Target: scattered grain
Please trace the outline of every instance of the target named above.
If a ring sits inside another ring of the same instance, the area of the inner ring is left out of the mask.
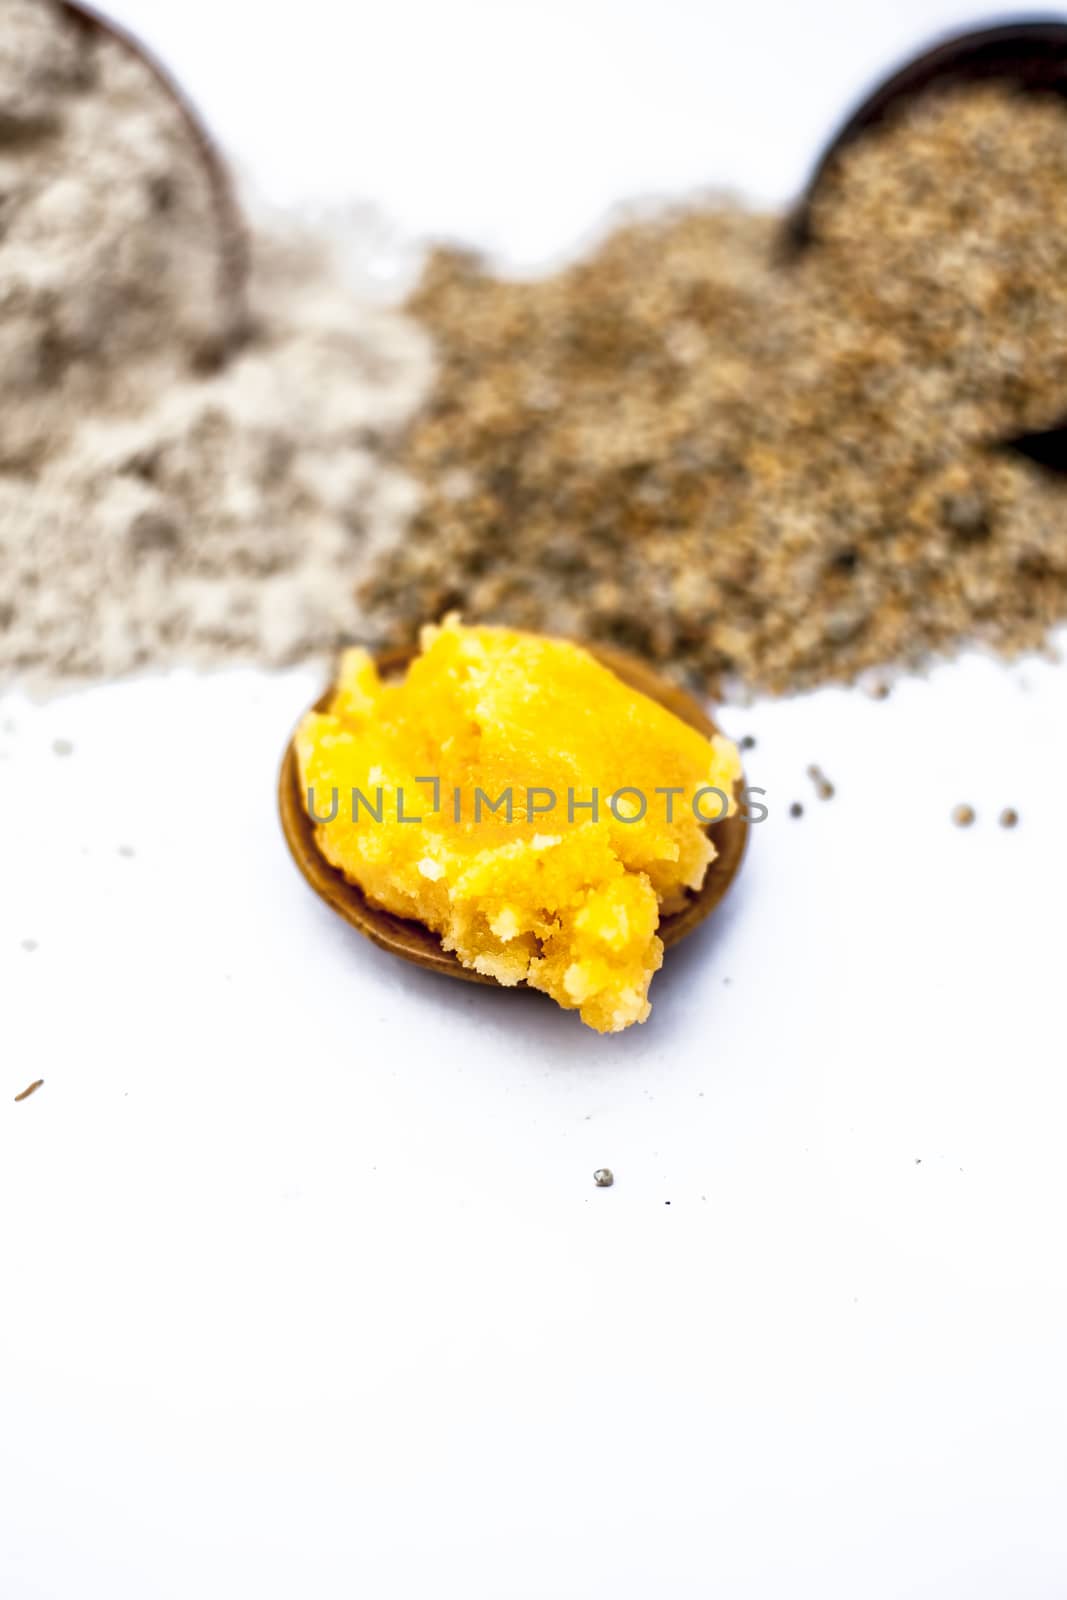
[[[810,764],[807,769],[807,775],[813,782],[817,798],[824,801],[832,799],[835,793],[835,787],[822,770],[817,764]]]

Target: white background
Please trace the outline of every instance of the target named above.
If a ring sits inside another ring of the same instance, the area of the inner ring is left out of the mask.
[[[5,1600],[196,1600],[460,1597],[464,1600],[720,1600],[1052,1600],[1067,1594],[1067,1433],[1063,991],[1067,670],[970,659],[900,685],[885,703],[842,690],[724,713],[729,732],[758,736],[748,770],[771,804],[735,892],[711,925],[668,958],[646,1026],[602,1040],[537,996],[454,985],[395,963],[330,916],[291,868],[274,819],[274,771],[290,726],[320,686],[312,673],[175,675],[32,704],[17,690],[0,699],[0,1595]],[[447,230],[529,264],[572,246],[627,194],[723,183],[782,198],[797,186],[822,134],[879,70],[965,11],[931,6],[484,3],[302,4],[127,0],[121,12],[162,48],[261,189],[288,202],[374,205],[391,241]],[[820,804],[804,774],[818,760],[839,791]],[[980,813],[966,833],[947,820],[960,800]],[[994,823],[1007,803],[1023,814],[1015,833]]]

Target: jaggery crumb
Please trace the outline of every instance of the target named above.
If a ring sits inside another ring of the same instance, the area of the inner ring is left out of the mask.
[[[1019,823],[1019,813],[1015,808],[1009,807],[1005,807],[1001,812],[998,820],[1001,827],[1007,829],[1014,829]]]
[[[956,826],[962,828],[967,828],[973,825],[976,820],[976,811],[970,804],[962,803],[953,808],[951,819]]]

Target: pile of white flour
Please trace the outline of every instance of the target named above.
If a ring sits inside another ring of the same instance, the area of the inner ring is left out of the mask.
[[[123,42],[86,27],[51,0],[0,0],[0,445],[0,678],[56,683],[79,677],[109,677],[149,665],[249,660],[274,665],[329,651],[361,631],[353,593],[372,549],[401,535],[414,490],[382,461],[382,448],[420,405],[431,375],[426,339],[408,319],[367,302],[351,289],[327,239],[287,223],[251,233],[251,271],[238,341],[220,267],[227,245],[210,168],[179,107],[158,78]]]

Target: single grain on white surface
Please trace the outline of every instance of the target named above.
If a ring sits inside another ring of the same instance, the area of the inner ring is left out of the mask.
[[[310,674],[175,676],[81,693],[34,708],[15,693],[0,701],[0,982],[5,1014],[0,1077],[0,1416],[0,1590],[7,1600],[210,1596],[458,1596],[465,1600],[817,1595],[829,1600],[1055,1595],[1065,1576],[1067,1282],[1059,1237],[1067,1194],[1061,1025],[1064,752],[1067,671],[1038,661],[1010,669],[978,657],[899,686],[884,703],[841,690],[729,712],[728,731],[758,737],[748,766],[769,807],[736,890],[710,926],[667,957],[648,1025],[602,1039],[537,995],[467,987],[402,965],[361,940],[311,896],[289,860],[274,816],[274,769],[291,724],[319,687]],[[817,801],[806,767],[817,760],[837,787],[833,801]],[[948,814],[961,798],[976,806],[978,825],[958,831]],[[1022,813],[1014,833],[994,820],[1005,803]]]

